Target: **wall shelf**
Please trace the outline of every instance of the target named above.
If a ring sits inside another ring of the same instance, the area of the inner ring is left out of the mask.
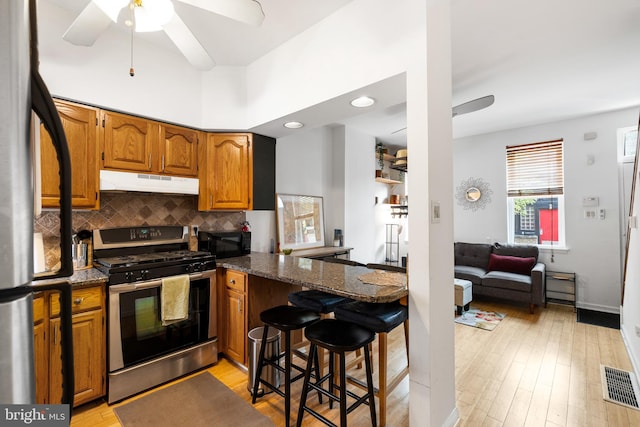
[[[404,183],[402,181],[394,180],[386,178],[376,177],[375,180],[376,182],[388,184],[400,184]]]
[[[573,306],[575,311],[576,303],[576,277],[575,273],[551,271],[546,271],[546,302],[565,304]]]

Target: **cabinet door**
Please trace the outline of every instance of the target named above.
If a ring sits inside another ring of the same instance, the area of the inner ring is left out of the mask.
[[[103,169],[116,169],[128,171],[136,171],[151,172],[159,168],[153,166],[159,162],[154,157],[153,147],[157,144],[157,124],[148,120],[121,114],[103,111],[104,127]]]
[[[251,134],[209,134],[208,146],[207,173],[208,174],[210,209],[232,209],[247,210],[252,208],[251,197],[253,190],[253,167],[251,143]]]
[[[195,177],[197,174],[197,163],[198,143],[200,132],[190,129],[174,126],[161,124],[160,127],[160,159],[161,164],[160,171],[167,174]]]
[[[105,385],[104,378],[106,367],[104,356],[105,350],[103,324],[103,310],[94,310],[88,312],[80,313],[73,315],[73,334],[75,391],[74,400],[74,406],[84,403],[104,395],[105,391]],[[52,332],[52,338],[50,356],[50,403],[60,403],[62,396],[62,391],[60,331],[60,318],[50,320],[50,328]]]
[[[226,288],[225,293],[225,309],[227,316],[225,339],[227,356],[240,363],[245,365],[246,326],[245,328],[245,294],[230,288]]]
[[[68,144],[72,168],[72,207],[98,209],[97,150],[99,128],[97,121],[98,111],[92,108],[56,100],[55,104],[62,122]],[[56,153],[47,130],[41,125],[40,134],[41,178],[42,203],[43,207],[59,207],[59,170]]]
[[[34,299],[33,307],[34,313],[34,362],[36,385],[35,389],[36,395],[36,403],[41,404],[49,403],[48,398],[48,347],[46,330],[44,318],[44,297],[41,296]]]

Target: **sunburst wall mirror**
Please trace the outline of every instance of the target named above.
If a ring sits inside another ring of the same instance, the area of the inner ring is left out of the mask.
[[[474,211],[485,208],[487,204],[491,202],[491,195],[493,192],[490,187],[489,183],[480,178],[471,177],[462,181],[457,187],[455,196],[459,204],[466,210],[470,210]]]

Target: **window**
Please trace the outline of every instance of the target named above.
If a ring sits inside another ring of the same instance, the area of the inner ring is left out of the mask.
[[[510,243],[531,244],[542,246],[564,246],[564,217],[563,140],[551,141],[507,147],[506,152],[507,173],[508,239]]]
[[[638,137],[638,127],[628,127],[624,128],[617,129],[618,149],[618,155],[619,161],[627,163],[633,163],[635,159],[636,149]]]

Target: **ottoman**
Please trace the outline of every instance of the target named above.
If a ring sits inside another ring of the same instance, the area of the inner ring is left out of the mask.
[[[468,280],[454,278],[455,295],[455,299],[454,299],[457,310],[457,314],[461,315],[464,309],[465,311],[469,309],[470,302],[472,301],[472,282]]]

